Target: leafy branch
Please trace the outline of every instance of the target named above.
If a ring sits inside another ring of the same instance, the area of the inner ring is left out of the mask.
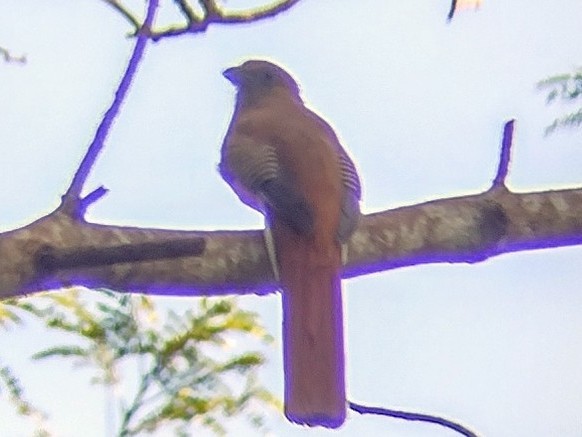
[[[250,335],[264,345],[272,339],[258,323],[256,314],[239,308],[234,299],[201,299],[196,311],[188,310],[181,314],[169,311],[162,318],[148,297],[123,295],[106,290],[101,292],[97,301],[92,305],[82,300],[78,288],[61,293],[46,295],[49,303],[43,310],[45,323],[51,328],[77,335],[80,342],[48,348],[34,355],[35,360],[54,357],[75,359],[76,363],[87,365],[97,369],[91,382],[111,386],[119,385],[123,378],[120,368],[129,362],[141,364],[142,369],[135,393],[122,401],[121,409],[122,413],[117,436],[133,436],[171,425],[183,432],[195,423],[206,427],[221,435],[226,434],[226,429],[222,424],[224,419],[240,414],[246,415],[252,425],[261,427],[263,414],[255,409],[261,404],[278,408],[278,403],[273,396],[257,382],[256,371],[266,361],[260,352],[230,352],[227,347],[234,337],[246,341]]]
[[[11,367],[0,362],[0,397],[7,395],[9,403],[14,407],[15,411],[18,415],[30,418],[36,424],[35,437],[49,437],[50,435],[45,426],[46,414],[35,406],[25,398],[24,390],[19,379],[13,371]],[[24,322],[20,313],[29,313],[35,315],[40,315],[33,305],[22,300],[9,299],[4,301],[0,302],[0,328],[7,330],[13,325],[20,325]]]
[[[541,81],[537,85],[538,89],[545,90],[549,90],[546,99],[547,104],[553,103],[559,100],[570,103],[578,100],[582,94],[582,68],[579,68],[571,73],[562,74],[550,77]],[[577,110],[554,120],[545,130],[546,135],[552,133],[559,128],[563,128],[576,127],[582,125],[582,108],[578,108]]]

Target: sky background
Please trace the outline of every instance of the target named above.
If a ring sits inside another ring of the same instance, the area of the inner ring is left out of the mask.
[[[132,88],[87,185],[88,191],[104,184],[110,191],[86,215],[94,223],[197,230],[261,228],[263,217],[241,204],[216,172],[220,145],[233,109],[234,90],[220,71],[251,57],[269,58],[286,66],[297,78],[309,105],[331,122],[357,163],[364,185],[363,212],[378,211],[440,198],[479,193],[487,189],[495,174],[504,121],[516,117],[515,144],[508,182],[512,190],[523,192],[582,186],[582,131],[561,132],[544,138],[543,129],[569,106],[546,107],[544,94],[536,91],[536,81],[580,66],[582,47],[579,43],[582,2],[575,0],[547,2],[486,0],[479,11],[460,13],[447,25],[448,0],[382,1],[304,0],[282,16],[248,25],[214,26],[204,33],[150,43]],[[427,265],[404,268],[344,281],[348,398],[355,402],[443,415],[458,420],[485,437],[582,436],[582,293],[580,289],[581,248],[561,248],[503,255],[475,265]],[[25,65],[0,63],[0,231],[15,229],[56,208],[112,97],[135,41],[124,37],[130,29],[125,20],[99,0],[1,0],[0,5],[0,45],[29,58]],[[36,363],[29,360],[30,354],[60,340],[31,325],[0,337],[1,358],[18,372],[31,400],[51,413],[51,428],[58,437],[106,437],[107,398],[100,387],[88,386],[89,372],[58,360]],[[433,437],[457,435],[437,426],[352,413],[340,431],[299,428],[273,413],[268,423],[273,436],[360,436]],[[265,385],[283,397],[280,296],[239,298],[242,305],[257,311],[276,340],[261,376]],[[4,398],[0,398],[0,436],[28,436],[31,429],[12,416]],[[192,307],[194,298],[164,297],[157,301],[169,307]],[[175,20],[173,1],[162,0],[158,23]],[[252,2],[230,0],[228,6],[245,6]],[[127,2],[139,11],[142,1]]]

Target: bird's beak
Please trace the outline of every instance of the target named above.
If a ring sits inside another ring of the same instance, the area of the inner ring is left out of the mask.
[[[241,75],[239,67],[232,67],[223,71],[223,76],[227,79],[232,83],[236,85],[239,81]]]

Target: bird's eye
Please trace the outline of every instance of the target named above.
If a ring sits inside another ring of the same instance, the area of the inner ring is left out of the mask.
[[[270,71],[266,71],[263,75],[263,80],[265,84],[270,84],[272,83],[274,79],[274,75]]]

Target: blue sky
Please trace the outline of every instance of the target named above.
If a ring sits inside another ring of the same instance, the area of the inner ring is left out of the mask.
[[[494,176],[504,121],[517,118],[509,185],[516,192],[581,186],[582,150],[580,131],[562,132],[544,139],[543,128],[568,107],[548,107],[534,85],[539,79],[577,67],[582,57],[579,40],[582,3],[575,0],[546,2],[486,0],[477,13],[465,12],[446,25],[449,0],[359,1],[305,0],[282,16],[252,25],[211,27],[206,34],[163,40],[149,46],[134,84],[86,189],[104,185],[111,191],[89,210],[88,218],[94,222],[180,229],[243,229],[262,226],[262,217],[240,203],[216,172],[221,141],[232,112],[234,92],[220,71],[250,57],[272,58],[295,73],[308,104],[331,122],[356,161],[364,183],[363,210],[370,212],[441,198],[485,191]],[[348,395],[352,401],[445,415],[459,420],[485,436],[582,435],[582,295],[579,288],[582,251],[575,247],[504,255],[476,265],[438,265],[411,267],[349,280],[345,283]],[[59,202],[112,96],[133,44],[125,21],[98,0],[81,1],[3,0],[0,4],[0,45],[29,58],[26,66],[0,64],[0,231],[16,228],[52,210]],[[32,399],[53,413],[51,424],[58,436],[104,436],[105,411],[102,391],[86,385],[88,373],[56,362],[39,365],[28,361],[30,354],[50,341],[36,326],[0,338],[2,358],[19,371]],[[273,415],[270,422],[273,436],[382,435],[410,437],[455,435],[430,425],[353,414],[339,431],[301,429]],[[272,390],[282,395],[283,382],[280,337],[280,298],[273,296],[240,298],[243,306],[257,310],[277,340],[261,377]],[[0,405],[0,435],[23,436],[29,432]],[[191,306],[193,297],[159,298],[167,306]],[[172,20],[172,1],[162,1],[161,19]],[[226,5],[250,4],[232,0]]]

